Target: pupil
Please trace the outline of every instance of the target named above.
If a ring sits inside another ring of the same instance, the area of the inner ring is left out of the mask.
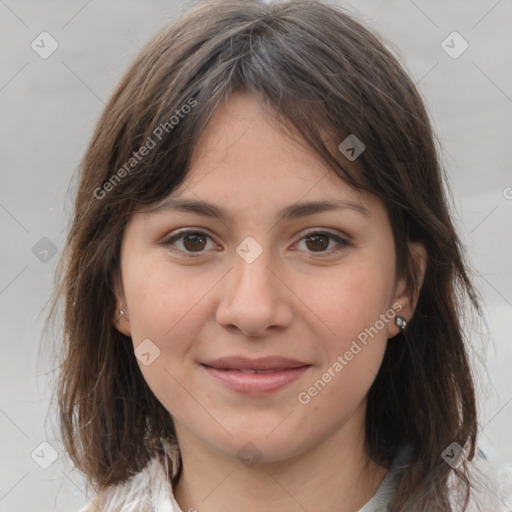
[[[187,250],[200,249],[204,248],[205,238],[207,238],[203,235],[199,234],[189,234],[184,237],[184,245]],[[196,246],[196,244],[199,244],[199,247]],[[188,242],[192,241],[192,243]]]
[[[314,240],[314,244],[316,248],[325,249],[328,247],[328,238],[324,235],[314,235],[307,238],[307,244],[308,242],[309,241]],[[319,242],[320,239],[323,239],[324,243]],[[310,248],[311,250],[311,248],[308,244],[308,248]]]

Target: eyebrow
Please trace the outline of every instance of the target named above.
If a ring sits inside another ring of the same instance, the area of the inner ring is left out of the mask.
[[[344,199],[331,199],[322,201],[311,201],[296,203],[285,207],[277,213],[277,220],[292,220],[327,211],[342,210],[348,210],[356,213],[366,218],[371,218],[370,212],[366,207],[359,203]],[[178,211],[187,212],[209,217],[217,218],[223,221],[227,220],[229,216],[224,209],[216,205],[201,200],[197,200],[178,198],[169,198],[151,207],[146,212],[152,214],[171,211]]]

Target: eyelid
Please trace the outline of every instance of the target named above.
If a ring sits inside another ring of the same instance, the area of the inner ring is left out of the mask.
[[[296,235],[299,239],[299,240],[309,235],[316,234],[326,234],[334,237],[338,237],[348,243],[350,243],[351,239],[349,235],[344,233],[337,230],[333,230],[329,228],[308,228],[301,231]]]

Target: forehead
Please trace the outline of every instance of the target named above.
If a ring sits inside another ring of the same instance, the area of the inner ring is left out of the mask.
[[[214,197],[218,200],[245,203],[250,198],[266,201],[270,204],[296,202],[302,199],[315,200],[330,198],[344,199],[367,204],[373,200],[368,194],[354,189],[346,183],[298,136],[293,136],[281,126],[274,122],[258,101],[249,93],[242,91],[232,94],[215,112],[194,148],[188,173],[183,183],[171,195],[207,200]]]

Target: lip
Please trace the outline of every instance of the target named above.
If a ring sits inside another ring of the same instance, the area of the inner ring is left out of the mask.
[[[273,393],[291,384],[307,371],[311,365],[297,360],[278,356],[274,356],[256,359],[250,359],[235,356],[223,358],[200,364],[209,375],[232,390],[244,394],[257,395]],[[249,373],[259,370],[266,373]]]
[[[231,356],[203,362],[202,364],[211,367],[218,369],[245,370],[268,370],[291,369],[309,365],[309,363],[281,356],[269,356],[261,358],[252,359],[241,356]]]

